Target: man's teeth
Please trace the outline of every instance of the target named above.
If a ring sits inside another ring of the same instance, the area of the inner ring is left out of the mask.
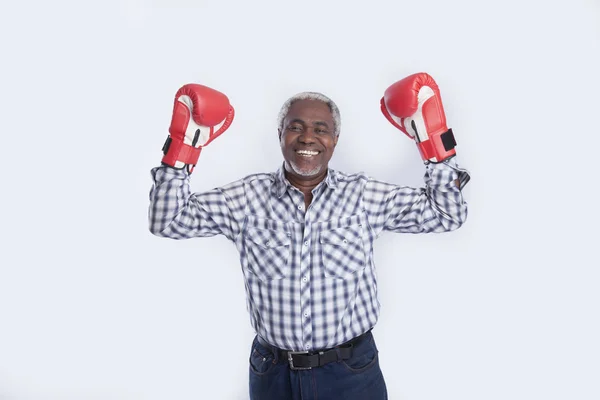
[[[297,150],[296,153],[302,156],[309,157],[311,157],[319,154],[319,152],[317,151],[299,150]]]

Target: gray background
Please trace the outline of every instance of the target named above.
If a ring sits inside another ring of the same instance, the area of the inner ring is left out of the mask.
[[[316,90],[331,96],[342,109],[342,133],[331,166],[346,172],[364,171],[379,179],[415,186],[421,185],[424,169],[414,144],[382,118],[378,101],[388,85],[416,71],[430,72],[440,86],[449,124],[457,135],[459,163],[471,171],[472,181],[463,192],[470,206],[468,222],[458,231],[441,235],[385,235],[375,244],[383,315],[374,331],[391,400],[600,399],[600,352],[597,173],[600,72],[600,6],[596,0],[479,2],[466,0],[336,2],[131,0],[74,2],[4,2],[0,8],[2,144],[0,307],[0,399],[126,399],[247,399],[248,350],[253,336],[245,306],[242,276],[234,246],[221,237],[176,242],[151,236],[146,226],[151,167],[159,164],[176,90],[188,81],[205,84],[227,93],[238,113],[232,128],[203,152],[191,183],[195,192],[212,189],[250,173],[277,169],[282,159],[276,136],[275,118],[282,102],[297,91]]]

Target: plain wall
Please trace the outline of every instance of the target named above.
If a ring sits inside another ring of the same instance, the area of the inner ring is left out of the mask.
[[[458,231],[437,235],[386,234],[375,244],[382,315],[374,331],[391,400],[600,399],[600,352],[597,171],[600,71],[600,4],[595,0],[478,2],[473,0],[381,1],[142,1],[59,1],[4,2],[0,8],[1,193],[0,312],[0,400],[82,400],[247,399],[248,357],[253,334],[246,309],[242,276],[235,247],[223,237],[174,241],[150,235],[147,220],[150,169],[160,163],[176,89],[192,81],[226,92],[237,112],[232,128],[203,151],[191,182],[194,191],[208,190],[255,172],[274,171],[283,160],[277,143],[276,116],[283,101],[298,91],[317,90],[335,99],[342,112],[342,134],[330,166],[346,172],[365,171],[378,179],[414,186],[422,185],[424,168],[415,145],[385,120],[378,105],[386,86],[414,72],[429,72],[439,84],[448,120],[457,138],[458,162],[473,175],[463,193],[470,207],[467,223]]]

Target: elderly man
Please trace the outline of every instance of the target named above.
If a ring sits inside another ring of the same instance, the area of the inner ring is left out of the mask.
[[[381,182],[362,174],[346,174],[327,167],[340,136],[341,120],[337,105],[323,94],[311,92],[300,93],[287,100],[279,113],[278,132],[284,162],[276,172],[254,174],[204,193],[190,193],[189,179],[202,149],[227,129],[233,119],[234,111],[225,95],[208,87],[192,84],[183,86],[176,95],[173,116],[161,166],[151,170],[154,182],[150,195],[149,221],[152,234],[175,239],[223,235],[234,243],[239,251],[247,298],[247,307],[256,336],[250,351],[250,399],[303,399],[378,400],[387,398],[386,384],[378,361],[378,351],[371,331],[378,319],[380,307],[377,297],[377,284],[373,253],[373,242],[384,231],[413,233],[444,232],[458,229],[467,217],[467,206],[460,191],[469,179],[468,173],[456,165],[454,135],[447,127],[438,87],[429,75],[419,72],[389,86],[381,101],[382,112],[393,125],[415,140],[426,166],[424,188],[413,188]]]

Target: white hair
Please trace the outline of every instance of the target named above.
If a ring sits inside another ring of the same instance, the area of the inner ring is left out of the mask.
[[[340,112],[335,102],[323,94],[318,92],[303,92],[295,95],[288,99],[282,106],[278,115],[278,127],[279,131],[283,132],[283,128],[284,120],[288,113],[290,108],[296,101],[303,100],[315,100],[327,104],[331,112],[334,124],[334,133],[336,137],[340,135],[341,121]]]

